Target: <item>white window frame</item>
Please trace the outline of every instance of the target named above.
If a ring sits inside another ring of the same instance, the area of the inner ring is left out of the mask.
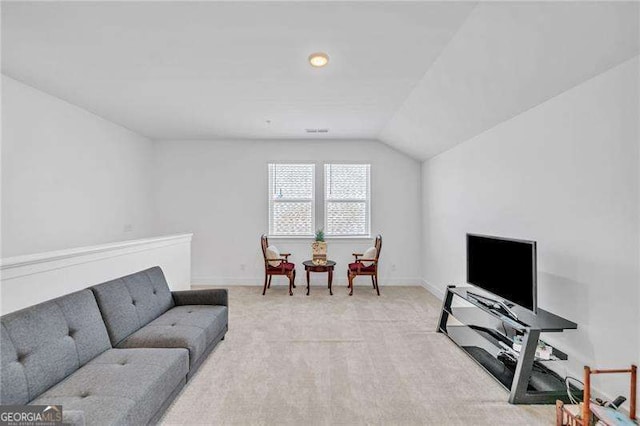
[[[268,213],[268,236],[275,238],[306,238],[313,237],[316,227],[317,220],[316,207],[317,201],[316,192],[317,178],[316,180],[317,168],[316,162],[296,162],[289,161],[285,162],[267,162],[267,183]],[[274,200],[272,194],[270,167],[273,165],[307,165],[312,166],[313,170],[312,177],[312,198],[309,200],[298,199],[282,200]],[[284,234],[277,234],[273,232],[273,203],[299,202],[308,200],[311,204],[311,210],[312,230],[311,234],[298,235]]]
[[[325,162],[322,166],[322,182],[324,198],[323,199],[323,218],[321,222],[324,226],[326,238],[370,238],[371,234],[371,164],[363,162]],[[352,202],[362,203],[364,201],[360,199],[328,199],[328,195],[326,189],[326,165],[364,165],[368,166],[366,196],[366,200],[364,200],[366,209],[365,224],[365,233],[361,234],[345,234],[335,235],[326,233],[328,216],[327,211],[329,201],[330,202],[345,202],[343,203]]]
[[[317,224],[323,224],[323,229],[326,229],[326,204],[325,165],[334,164],[346,164],[369,165],[369,170],[367,188],[367,226],[369,234],[355,235],[329,235],[325,234],[325,238],[329,240],[352,239],[367,239],[371,238],[372,221],[371,204],[372,206],[371,191],[371,184],[372,164],[367,162],[347,161],[268,161],[266,165],[267,181],[267,199],[268,221],[267,225],[269,238],[278,239],[306,239],[313,238],[315,234],[307,235],[298,235],[276,234],[272,234],[272,201],[269,174],[269,165],[274,164],[290,165],[291,164],[300,165],[305,164],[314,166],[313,183],[313,195],[312,210],[313,230],[318,230]],[[317,197],[316,194],[323,194],[323,197]],[[355,200],[360,202],[363,200]]]

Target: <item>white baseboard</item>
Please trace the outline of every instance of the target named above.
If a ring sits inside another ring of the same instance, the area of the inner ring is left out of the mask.
[[[421,280],[421,286],[423,287],[431,293],[440,300],[444,300],[444,291],[441,289],[436,287],[425,280],[423,280],[425,279]]]
[[[262,286],[264,283],[264,277],[249,277],[245,278],[229,277],[216,277],[194,276],[191,281],[191,285],[208,286]],[[380,286],[423,286],[423,280],[419,278],[390,278],[384,280],[380,279]],[[336,277],[334,274],[333,286],[347,286],[347,281],[346,277]],[[355,285],[371,285],[369,278],[361,277],[355,280]],[[306,279],[303,274],[298,273],[296,277],[296,285],[306,285]],[[284,283],[287,278],[281,277],[274,277],[273,280],[280,280]],[[312,280],[312,284],[317,284],[319,278],[315,276]],[[321,280],[327,280],[325,275]]]

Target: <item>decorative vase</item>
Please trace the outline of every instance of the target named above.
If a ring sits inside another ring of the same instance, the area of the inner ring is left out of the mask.
[[[313,263],[317,265],[321,265],[326,264],[327,258],[327,243],[323,241],[315,241],[312,245],[312,259]]]

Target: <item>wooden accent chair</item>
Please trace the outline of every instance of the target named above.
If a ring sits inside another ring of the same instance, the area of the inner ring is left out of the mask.
[[[377,234],[375,241],[376,254],[374,259],[362,258],[363,254],[361,253],[352,253],[355,258],[355,262],[349,264],[348,268],[349,296],[353,295],[353,279],[359,275],[367,275],[371,276],[373,287],[376,291],[378,296],[380,295],[378,280],[378,266],[382,243],[382,236]],[[361,262],[372,263],[367,266]]]
[[[288,253],[280,253],[281,258],[273,259],[267,258],[267,249],[269,245],[267,236],[264,233],[261,237],[261,244],[265,268],[265,280],[262,294],[265,295],[267,288],[270,288],[272,276],[275,275],[279,275],[286,276],[289,280],[289,295],[292,296],[293,294],[292,288],[296,288],[295,283],[295,278],[296,274],[295,267],[293,263],[288,262],[288,257],[292,254]],[[268,262],[280,262],[278,266],[273,266]]]

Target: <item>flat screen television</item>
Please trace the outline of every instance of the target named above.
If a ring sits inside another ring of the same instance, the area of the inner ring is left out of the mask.
[[[498,297],[523,307],[535,313],[537,309],[537,289],[536,242],[473,234],[467,234],[467,282],[489,292]]]

